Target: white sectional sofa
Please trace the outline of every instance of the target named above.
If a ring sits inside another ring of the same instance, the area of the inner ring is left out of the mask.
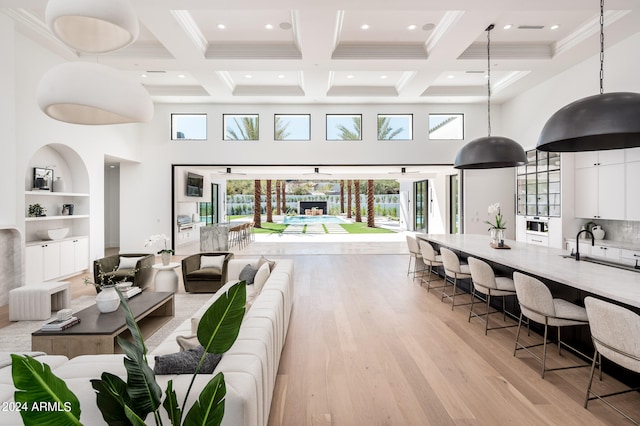
[[[246,312],[237,340],[228,352],[224,354],[213,374],[200,374],[195,381],[186,406],[191,406],[209,380],[220,371],[224,373],[227,390],[223,425],[236,426],[267,425],[281,352],[287,333],[293,298],[293,262],[287,258],[276,262],[259,294],[254,294],[250,309]],[[80,421],[85,425],[103,425],[104,421],[95,403],[95,394],[89,379],[100,377],[101,372],[108,371],[126,379],[126,372],[123,363],[123,355],[90,355],[77,357],[70,360],[62,356],[43,355],[35,359],[49,364],[56,375],[63,379],[80,400],[82,412]],[[246,264],[257,266],[259,259],[247,259],[237,258],[231,260],[228,267],[229,282],[216,293],[192,318],[185,321],[148,356],[151,365],[154,361],[154,356],[177,352],[181,349],[175,340],[177,336],[190,335],[197,326],[197,321],[211,304],[232,285],[237,282],[240,273]],[[157,380],[164,394],[167,382],[171,379],[181,405],[192,375],[180,375],[156,375]],[[0,366],[0,404],[14,399],[10,365]],[[0,411],[0,425],[22,425],[19,414],[11,411]],[[163,409],[160,409],[165,424],[169,424]],[[250,296],[254,286],[247,286],[247,292]],[[153,420],[150,416],[147,420],[153,425]]]

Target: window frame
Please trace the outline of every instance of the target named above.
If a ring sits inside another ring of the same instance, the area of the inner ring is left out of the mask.
[[[428,140],[456,141],[463,140],[465,139],[465,113],[428,113],[427,126],[427,132]],[[462,118],[461,131],[461,138],[432,138],[430,128],[431,128],[430,124],[430,120],[431,116],[459,116]]]
[[[334,114],[327,113],[325,116],[325,141],[336,141],[340,142],[347,141],[363,141],[362,135],[363,121],[361,113],[352,113]],[[360,120],[359,139],[329,139],[329,117],[359,117]]]
[[[260,113],[223,113],[222,116],[223,123],[222,128],[222,141],[241,142],[251,142],[260,140]],[[227,117],[255,117],[257,121],[256,122],[256,126],[258,134],[256,139],[233,139],[227,137]]]
[[[291,114],[274,113],[274,136],[273,134],[274,141],[311,141],[311,114],[289,113]],[[276,135],[277,130],[276,126],[277,118],[281,116],[288,117],[307,117],[307,138],[305,139],[294,138],[290,139],[278,139]]]
[[[171,141],[208,141],[208,113],[183,113],[171,113]],[[177,137],[178,130],[176,129],[174,133],[174,117],[176,118],[180,116],[204,117],[204,138],[181,138]]]
[[[377,114],[376,125],[376,136],[378,141],[413,141],[413,113],[393,113],[391,114]],[[396,139],[392,138],[388,139],[380,139],[380,130],[378,127],[379,120],[381,116],[384,117],[408,117],[410,121],[409,124],[409,139]]]

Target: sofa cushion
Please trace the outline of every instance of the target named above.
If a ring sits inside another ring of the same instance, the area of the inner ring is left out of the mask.
[[[172,354],[163,355],[155,357],[154,373],[159,375],[176,374],[194,374],[200,360],[205,352],[203,347],[200,345],[196,347],[185,351]],[[207,353],[200,369],[199,374],[212,374],[223,355]]]
[[[187,350],[195,348],[201,344],[198,340],[197,335],[193,334],[194,335],[186,336],[178,336],[176,337],[176,341],[179,346],[181,351],[187,351]]]
[[[257,267],[260,268],[264,263],[268,263],[270,272],[273,271],[274,268],[277,262],[266,259],[264,256],[261,256],[258,262],[258,263]]]
[[[257,294],[261,291],[270,274],[270,269],[269,265],[266,261],[258,270],[254,279],[255,290]]]
[[[120,256],[118,269],[120,270],[125,269],[135,269],[136,267],[137,262],[143,258],[144,257],[128,257]]]
[[[127,279],[135,277],[135,269],[118,269],[118,270],[107,272],[103,274],[103,282],[106,284],[115,284],[115,283],[127,280]]]
[[[239,280],[244,281],[245,281],[247,285],[250,285],[254,283],[254,281],[257,271],[258,273],[258,268],[254,268],[251,264],[247,264],[242,270],[239,275]]]
[[[219,281],[221,277],[221,271],[216,271],[212,268],[204,268],[206,269],[201,269],[191,272],[186,275],[188,279],[191,279],[204,281],[208,280]]]
[[[202,255],[200,258],[200,269],[207,269],[214,270],[216,273],[221,274],[225,257],[224,255],[212,256],[208,256]]]

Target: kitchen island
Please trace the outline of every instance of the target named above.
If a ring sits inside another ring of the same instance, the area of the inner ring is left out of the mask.
[[[568,255],[567,251],[509,240],[505,240],[505,244],[511,249],[494,249],[490,247],[490,237],[486,235],[458,234],[416,234],[417,238],[431,242],[437,249],[441,246],[449,248],[457,252],[462,259],[471,256],[488,261],[499,272],[511,273],[517,271],[537,277],[549,286],[556,297],[568,297],[568,299],[581,304],[584,298],[589,295],[595,295],[630,308],[636,312],[640,312],[640,272],[626,270],[563,257]]]

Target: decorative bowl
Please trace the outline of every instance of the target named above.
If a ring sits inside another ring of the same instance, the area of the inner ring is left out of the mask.
[[[66,237],[69,231],[69,228],[52,228],[54,229],[41,230],[37,231],[38,237],[44,240],[58,240]]]

